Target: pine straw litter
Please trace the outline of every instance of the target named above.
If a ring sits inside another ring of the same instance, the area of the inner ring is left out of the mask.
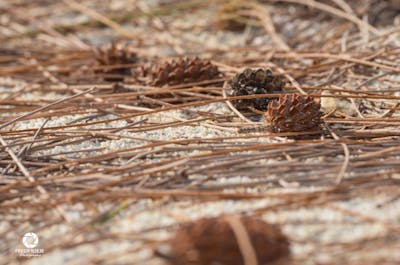
[[[0,136],[0,264],[165,264],[164,254],[172,252],[170,242],[179,228],[201,218],[224,216],[252,216],[279,227],[290,243],[291,264],[400,264],[400,258],[400,36],[399,1],[369,1],[367,5],[354,1],[251,1],[244,5],[234,1],[82,1],[9,1],[0,2]],[[234,106],[233,101],[273,98],[293,93],[314,99],[322,106],[323,124],[318,130],[295,132],[272,132],[259,110],[249,109],[250,117]],[[246,69],[268,69],[287,82],[282,93],[233,96],[229,90],[229,80]],[[45,252],[42,256],[27,259],[18,255],[16,249],[24,248],[20,239],[27,231],[39,235],[39,246]],[[122,51],[101,52],[113,42],[121,43]],[[129,58],[123,49],[129,49]],[[120,52],[125,60],[119,61]]]

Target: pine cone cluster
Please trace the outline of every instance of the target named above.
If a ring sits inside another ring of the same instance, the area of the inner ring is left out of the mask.
[[[187,58],[180,58],[176,60],[166,61],[159,65],[157,65],[145,71],[144,75],[149,77],[148,84],[155,86],[172,85],[203,81],[218,78],[220,75],[218,68],[209,61],[201,59],[197,57],[193,59]]]
[[[243,255],[239,247],[237,238],[235,235],[232,224],[229,220],[229,216],[214,218],[204,218],[190,224],[181,228],[170,242],[172,248],[170,260],[171,264],[178,265],[208,265],[212,264],[229,265],[240,265],[244,264]],[[290,253],[289,242],[277,226],[271,225],[259,219],[252,217],[233,217],[237,221],[245,228],[256,256],[258,264],[286,264],[290,259]]]
[[[269,122],[274,132],[301,132],[318,130],[323,121],[322,120],[322,113],[320,110],[320,103],[318,103],[310,96],[305,97],[298,94],[287,94],[274,101],[269,104],[268,109],[265,115],[265,120]]]
[[[230,84],[232,91],[231,96],[238,96],[258,94],[268,94],[281,93],[285,85],[284,80],[280,77],[274,76],[271,70],[267,69],[260,69],[254,70],[247,68],[242,73],[238,74],[231,80]],[[237,109],[245,110],[249,107],[252,107],[256,109],[261,111],[265,111],[269,103],[273,100],[273,98],[258,98],[254,99],[247,99],[237,100],[231,101]]]
[[[112,43],[99,48],[94,49],[95,58],[98,64],[102,66],[108,66],[128,64],[132,64],[137,62],[138,60],[137,54],[130,49],[126,44],[116,43]],[[98,70],[95,72],[105,74],[104,80],[109,81],[123,81],[123,75],[128,75],[131,73],[131,69],[124,66],[118,67],[115,68]]]

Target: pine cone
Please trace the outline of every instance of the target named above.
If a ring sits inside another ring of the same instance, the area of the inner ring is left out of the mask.
[[[289,94],[279,97],[279,100],[272,101],[270,105],[269,103],[268,110],[265,115],[265,120],[269,122],[274,132],[298,132],[318,130],[323,121],[322,120],[322,113],[320,110],[320,103],[318,103],[310,96],[305,97],[298,94]]]
[[[254,70],[247,68],[242,73],[238,74],[232,79],[230,83],[232,90],[231,96],[237,96],[257,94],[267,94],[282,93],[285,83],[281,77],[273,76],[272,71],[268,69],[260,69]],[[252,107],[261,111],[265,111],[269,103],[275,99],[271,98],[258,98],[254,99],[248,99],[236,100],[232,101],[236,108],[241,109],[247,109],[248,107]]]
[[[212,264],[229,265],[239,265],[244,264],[242,254],[238,244],[238,240],[235,235],[229,220],[230,217],[221,217],[217,218],[204,218],[191,223],[177,231],[176,236],[169,242],[172,248],[170,262],[175,265],[208,265]],[[261,220],[253,217],[233,217],[243,225],[247,233],[257,258],[258,264],[287,264],[290,258],[290,253],[289,242],[277,226],[268,224]]]
[[[127,64],[132,64],[137,62],[138,58],[135,52],[132,51],[127,45],[118,43],[114,43],[98,48],[94,49],[95,57],[98,64],[104,66],[109,66]],[[105,73],[109,75],[114,75],[116,76],[107,77],[103,78],[107,81],[122,81],[123,79],[122,75],[129,75],[131,72],[130,68],[124,67],[116,68],[100,70],[97,70],[96,73]]]
[[[214,79],[220,76],[218,68],[209,61],[203,60],[197,57],[193,59],[185,58],[181,58],[177,60],[167,61],[161,64],[149,69],[147,73],[143,74],[149,76],[150,80],[148,81],[149,85],[159,86],[168,85],[173,85],[200,81]]]
[[[223,30],[239,31],[243,31],[246,27],[245,21],[250,19],[248,17],[244,16],[239,13],[247,8],[246,3],[241,0],[232,0],[222,4],[217,10],[216,23],[217,28]]]

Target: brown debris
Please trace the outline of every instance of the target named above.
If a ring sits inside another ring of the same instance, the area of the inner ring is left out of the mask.
[[[388,1],[375,0],[363,1],[360,0],[356,1],[349,1],[349,3],[353,8],[358,16],[362,17],[367,15],[368,21],[371,25],[377,26],[384,26],[388,25],[393,24],[396,17],[400,15],[400,0],[386,0]]]
[[[238,74],[232,79],[230,83],[232,91],[232,96],[239,96],[257,94],[267,94],[282,93],[285,84],[284,80],[280,77],[274,76],[271,70],[267,69],[260,69],[254,70],[247,68],[242,73]],[[248,107],[252,107],[258,110],[263,111],[267,109],[269,103],[275,99],[269,98],[257,98],[255,99],[247,99],[235,100],[232,102],[236,108],[244,110],[248,108]]]
[[[238,14],[241,9],[242,11],[245,7],[244,1],[236,0],[232,0],[222,4],[217,10],[216,19],[216,25],[218,29],[223,30],[237,31],[241,31],[245,29],[246,25],[245,21],[250,19]]]
[[[265,118],[271,125],[273,132],[301,132],[318,130],[323,121],[322,120],[322,113],[320,110],[320,103],[318,103],[310,96],[305,97],[298,94],[290,94],[279,97],[280,99],[269,104],[267,113],[265,114]]]
[[[123,81],[123,75],[129,75],[131,72],[131,68],[124,66],[118,67],[118,65],[131,64],[136,63],[138,59],[137,54],[130,49],[128,45],[119,43],[112,43],[102,47],[94,49],[95,57],[97,63],[101,66],[117,66],[109,69],[105,69],[97,70],[94,72],[108,75],[103,79],[106,81]]]
[[[146,71],[145,70],[144,75],[149,77],[148,84],[154,86],[173,85],[187,83],[196,82],[218,78],[220,75],[218,68],[209,61],[201,59],[197,57],[193,59],[187,58],[180,58],[176,60],[169,61],[165,61],[158,65],[151,67]]]
[[[229,265],[240,265],[244,264],[245,257],[250,253],[255,253],[258,264],[278,264],[284,260],[288,261],[290,252],[288,239],[281,233],[279,227],[271,225],[259,219],[252,217],[225,216],[217,218],[205,218],[201,219],[181,228],[170,242],[172,248],[171,263],[177,265],[208,265],[212,264]],[[248,246],[244,246],[239,243],[242,240],[235,229],[239,230],[231,220],[237,221],[239,227],[244,227],[247,234],[242,237],[248,237],[249,241]]]

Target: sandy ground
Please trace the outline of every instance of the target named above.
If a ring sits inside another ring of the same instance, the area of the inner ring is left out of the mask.
[[[215,178],[203,173],[208,170],[191,162],[196,156],[210,152],[209,145],[201,144],[189,151],[180,145],[156,148],[144,148],[140,154],[115,158],[109,168],[160,162],[171,157],[188,158],[187,166],[199,169],[187,178],[193,183],[201,183],[201,189],[231,193],[262,194],[265,198],[249,199],[213,199],[185,198],[166,196],[160,199],[141,198],[112,201],[64,203],[60,206],[71,221],[65,222],[56,218],[54,208],[36,211],[28,205],[2,212],[0,220],[1,249],[0,264],[166,264],[163,260],[153,255],[154,248],[168,253],[169,245],[163,241],[171,237],[179,224],[200,218],[236,213],[251,214],[258,210],[259,217],[268,222],[279,225],[290,241],[294,264],[400,264],[400,224],[399,173],[397,166],[381,170],[365,170],[350,166],[345,176],[351,187],[343,193],[324,195],[308,204],[290,203],[278,208],[279,203],[286,202],[281,195],[290,194],[309,194],[330,189],[332,185],[323,180],[335,179],[345,156],[313,156],[296,160],[296,154],[291,159],[301,167],[319,167],[319,163],[328,162],[337,170],[326,172],[322,169],[310,170],[304,169],[295,174],[282,167],[282,176],[275,170],[283,160],[280,155],[274,159],[269,156],[248,162],[247,166],[261,167],[262,172],[252,175],[241,170],[238,175],[227,169],[225,175],[215,169]],[[77,143],[65,144],[49,149],[32,151],[32,159],[44,156],[67,161],[104,155],[127,149],[134,150],[152,142],[193,139],[198,138],[202,140],[225,137],[234,137],[239,135],[235,128],[217,126],[209,120],[201,120],[188,125],[170,126],[159,129],[134,132],[123,130],[118,132],[119,139],[92,139]],[[269,37],[259,34],[251,39],[254,29],[250,28],[241,33],[222,31],[211,32],[203,29],[210,22],[198,18],[209,17],[210,9],[201,9],[192,14],[185,13],[179,20],[174,16],[161,18],[162,22],[175,30],[157,33],[157,39],[168,40],[155,47],[149,46],[145,52],[151,55],[160,54],[164,56],[191,53],[184,47],[189,41],[195,53],[204,53],[204,58],[220,59],[207,52],[215,48],[227,51],[222,56],[227,63],[238,56],[231,49],[251,44],[270,46],[272,42]],[[227,115],[235,115],[225,102],[218,102],[207,105],[138,116],[129,120],[134,123],[146,119],[146,125],[185,121],[192,118],[187,111]],[[21,238],[28,230],[39,234],[39,245],[45,252],[42,256],[25,259],[15,254],[15,249],[22,248]],[[245,139],[228,139],[224,141],[226,148],[243,144],[276,144],[293,143],[292,139],[285,137],[268,137],[263,131]],[[107,28],[90,32],[78,32],[74,35],[87,44],[95,45],[106,42],[114,36],[115,32]],[[12,77],[1,77],[0,82],[0,101],[32,84]],[[66,96],[62,93],[49,93],[31,89],[13,98],[18,101],[39,100],[55,101]],[[90,121],[105,121],[84,128],[88,131],[122,128],[129,124],[127,120],[107,121],[119,116],[108,114]],[[46,118],[31,118],[16,122],[2,131],[17,131],[41,128]],[[134,35],[141,35],[158,23],[156,18],[150,22],[148,18],[139,18],[136,25],[124,24]],[[81,114],[71,114],[50,118],[44,127],[64,126],[86,116]],[[374,174],[382,176],[382,187],[375,182],[358,188],[351,181]],[[399,76],[393,75],[382,81],[378,80],[373,83],[374,88],[399,88]],[[92,222],[97,215],[120,207],[122,202],[125,206],[106,222]],[[86,14],[64,14],[58,19],[57,24],[69,23],[68,17],[73,17],[75,22],[88,20]],[[89,186],[94,178],[102,183],[112,178],[123,178],[117,174],[108,176],[99,172],[87,178]],[[294,26],[288,23],[279,30],[288,40]],[[156,1],[131,1],[138,2],[139,9],[151,9]],[[35,189],[30,188],[30,202],[44,200]],[[3,184],[24,178],[19,174],[14,178],[10,175],[2,175]],[[125,1],[110,1],[110,9],[121,10]],[[109,193],[122,191],[135,193],[133,186],[126,185],[119,190],[110,188]],[[306,32],[311,35],[317,34],[320,24]],[[240,154],[262,155],[262,151],[245,151]],[[42,22],[56,23],[54,18],[46,15]],[[286,20],[284,16],[273,16],[275,23]],[[381,149],[394,147],[398,136],[393,136],[394,141]],[[355,85],[349,80],[341,85],[352,89]],[[399,32],[391,41],[400,44]],[[91,1],[83,1],[86,6],[94,7],[95,3]],[[2,112],[1,119],[16,115]],[[67,188],[73,188],[85,183],[76,182]],[[15,146],[10,148],[17,154],[21,146]],[[177,32],[181,33],[180,38],[171,39]],[[325,148],[340,148],[340,143]],[[105,5],[100,5],[98,12],[104,11]],[[205,162],[205,167],[213,166],[212,162]],[[397,130],[394,124],[386,130]],[[352,158],[357,156],[356,151],[352,149]],[[390,159],[400,158],[397,152]],[[95,165],[88,165],[85,169],[91,170]],[[252,58],[251,52],[246,53],[245,57]],[[43,36],[41,41],[52,41]],[[296,25],[304,27],[300,20]],[[399,117],[398,109],[393,117]],[[153,176],[161,180],[163,176]],[[150,36],[147,45],[152,42]],[[14,45],[11,40],[7,45]],[[16,189],[9,192],[20,192]]]

